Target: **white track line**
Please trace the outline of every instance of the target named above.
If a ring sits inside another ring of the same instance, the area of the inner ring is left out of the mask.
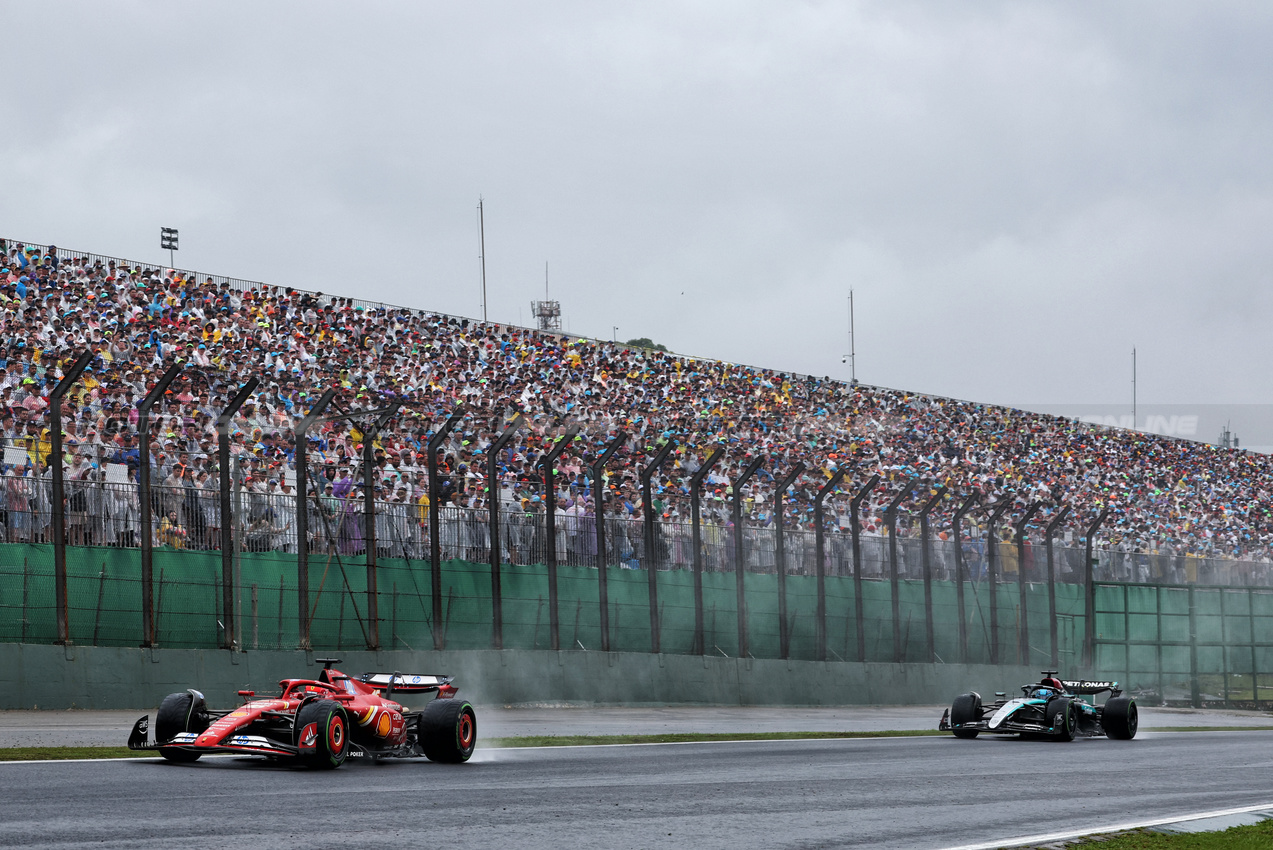
[[[1074,839],[1099,834],[1121,832],[1169,824],[1186,822],[1273,809],[1273,801],[1260,804],[1184,815],[1170,816],[1141,821],[1098,826],[1075,830],[1043,834],[942,848],[944,850],[996,850],[1000,848],[1018,847]]]

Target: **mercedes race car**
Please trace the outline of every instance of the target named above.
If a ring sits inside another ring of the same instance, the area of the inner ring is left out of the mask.
[[[160,705],[155,721],[155,741],[148,741],[149,714],[137,720],[127,744],[131,750],[157,750],[166,760],[192,763],[208,752],[258,755],[324,769],[338,768],[348,758],[382,759],[423,756],[435,762],[463,763],[473,754],[476,740],[476,717],[471,703],[453,697],[457,690],[449,676],[386,674],[365,674],[355,679],[333,668],[340,659],[317,659],[324,666],[317,679],[283,679],[279,696],[258,699],[253,691],[238,691],[245,703],[232,710],[208,710],[203,694],[193,689],[168,695]],[[409,711],[396,700],[404,695],[436,694],[422,711]]]
[[[1059,741],[1072,741],[1076,737],[1106,736],[1113,739],[1130,740],[1136,735],[1138,727],[1138,711],[1134,697],[1123,695],[1118,683],[1112,681],[1058,680],[1056,671],[1044,671],[1041,682],[1022,686],[1022,698],[1008,699],[1004,693],[996,693],[996,700],[989,705],[983,705],[981,696],[974,692],[959,696],[941,718],[938,730],[951,732],[956,738],[975,739],[980,733],[1007,734],[1044,737]],[[1110,695],[1102,705],[1095,705],[1094,697],[1106,692]],[[1083,700],[1084,695],[1093,697],[1093,702]]]

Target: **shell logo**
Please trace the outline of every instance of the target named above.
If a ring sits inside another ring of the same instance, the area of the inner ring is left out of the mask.
[[[392,725],[392,718],[388,712],[381,713],[381,715],[376,727],[376,735],[382,738],[387,737],[390,733]]]

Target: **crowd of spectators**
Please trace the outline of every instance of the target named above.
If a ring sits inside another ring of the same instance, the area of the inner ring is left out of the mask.
[[[251,503],[249,548],[294,547],[294,515],[285,515],[294,480],[294,427],[325,388],[338,391],[332,414],[399,406],[399,414],[375,440],[374,494],[363,493],[362,446],[365,418],[325,420],[309,434],[311,478],[319,499],[310,529],[356,551],[361,500],[370,497],[393,507],[417,553],[430,509],[423,456],[429,435],[462,403],[467,414],[442,449],[442,508],[478,518],[497,504],[513,527],[544,512],[545,493],[537,462],[573,424],[581,429],[558,462],[556,499],[567,544],[588,558],[585,528],[594,523],[590,461],[620,430],[631,437],[608,465],[603,512],[632,550],[613,554],[620,561],[637,558],[642,517],[639,471],[668,439],[678,446],[654,480],[656,519],[670,528],[689,520],[689,479],[718,444],[726,453],[703,481],[703,518],[713,546],[732,524],[730,483],[758,453],[766,459],[743,494],[743,519],[749,529],[773,528],[775,483],[798,463],[806,465],[784,502],[784,523],[795,532],[812,528],[814,495],[836,470],[847,465],[845,485],[828,500],[828,530],[836,537],[849,529],[849,492],[877,473],[882,481],[863,501],[859,529],[868,541],[888,533],[884,509],[910,480],[919,479],[899,508],[898,535],[918,534],[915,512],[942,486],[949,491],[931,513],[935,536],[949,537],[952,509],[969,492],[980,497],[963,533],[975,539],[989,509],[1010,501],[999,527],[1004,540],[1030,504],[1041,503],[1028,528],[1033,542],[1063,504],[1072,509],[1060,539],[1075,544],[1092,518],[1109,509],[1097,546],[1125,555],[1240,559],[1268,563],[1273,535],[1269,514],[1273,459],[1265,455],[1017,410],[764,369],[274,286],[236,284],[199,274],[4,240],[0,242],[0,436],[5,448],[4,533],[8,540],[41,540],[47,529],[48,395],[76,354],[92,348],[98,357],[63,401],[71,542],[134,546],[139,532],[135,491],[139,439],[149,438],[156,485],[170,492],[155,518],[158,543],[215,548],[221,525],[214,421],[235,391],[254,375],[262,384],[233,421],[232,446]],[[136,403],[168,365],[186,367],[153,413],[151,435],[138,436]],[[512,417],[521,412],[525,424],[499,456],[496,493],[486,491],[486,450]],[[505,541],[507,558],[534,560],[537,545],[530,535],[524,547]],[[490,541],[458,542],[454,546],[478,551]]]

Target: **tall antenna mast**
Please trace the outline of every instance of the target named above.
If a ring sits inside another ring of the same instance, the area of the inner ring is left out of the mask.
[[[479,216],[480,248],[481,270],[482,302],[482,313],[483,323],[487,322],[487,295],[485,261],[484,232],[484,214],[483,199],[479,195],[479,204],[478,208]]]
[[[851,288],[848,299],[849,336],[850,350],[848,357],[851,370],[851,385],[856,386],[855,355],[854,307],[854,300],[853,291]]]
[[[1137,373],[1136,348],[1133,346],[1132,357],[1132,362],[1133,370],[1132,379],[1133,401],[1133,418],[1132,429],[1137,430]]]

